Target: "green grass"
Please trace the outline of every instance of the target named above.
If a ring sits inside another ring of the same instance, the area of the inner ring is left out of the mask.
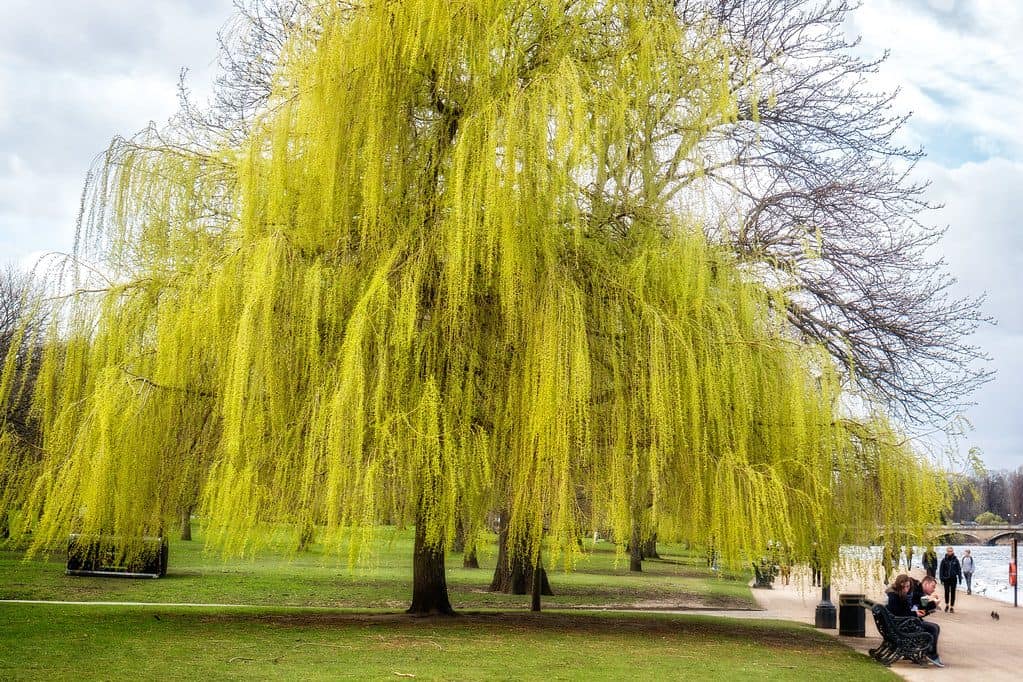
[[[180,679],[353,679],[486,680],[617,680],[625,679],[778,680],[894,680],[891,672],[808,627],[768,621],[746,621],[660,614],[506,613],[473,613],[450,619],[412,619],[404,616],[273,609],[234,609],[26,605],[0,604],[0,680]]]
[[[584,611],[584,607],[615,608],[751,607],[754,603],[745,575],[713,574],[701,556],[678,546],[659,546],[663,560],[644,562],[644,573],[629,573],[626,559],[606,543],[598,543],[570,574],[552,569],[549,576],[556,596],[544,598],[544,613],[528,613],[528,597],[486,592],[493,571],[494,547],[484,552],[482,570],[462,570],[460,554],[447,558],[451,602],[462,615],[455,618],[412,618],[401,613],[410,600],[412,536],[409,532],[386,531],[368,563],[353,570],[316,547],[293,557],[273,546],[248,559],[225,561],[203,552],[201,541],[171,543],[169,576],[160,580],[65,577],[62,554],[26,561],[18,551],[0,551],[0,599],[148,602],[149,606],[0,604],[0,680],[348,679],[495,680],[743,679],[772,680],[892,680],[890,672],[810,627],[786,623],[659,613],[617,613]],[[256,607],[168,607],[162,603],[252,604]]]
[[[64,576],[62,553],[26,562],[18,551],[0,551],[0,599],[34,599],[80,601],[127,601],[180,603],[254,604],[272,606],[313,606],[398,609],[406,607],[410,599],[412,539],[411,531],[385,532],[386,539],[376,544],[367,564],[350,569],[346,560],[325,555],[322,547],[315,544],[309,552],[291,556],[270,548],[249,559],[224,561],[203,551],[201,537],[191,542],[174,541],[171,545],[168,576],[158,581]],[[744,576],[719,576],[710,571],[701,557],[667,544],[662,550],[663,560],[645,561],[643,574],[629,573],[627,562],[609,543],[598,543],[570,572],[551,569],[549,575],[555,596],[543,598],[546,607],[634,607],[651,608],[722,607],[747,608],[755,605]],[[481,558],[482,569],[463,569],[460,555],[451,555],[447,561],[450,596],[455,609],[486,608],[528,608],[529,597],[486,592],[493,573],[494,551],[491,547]]]

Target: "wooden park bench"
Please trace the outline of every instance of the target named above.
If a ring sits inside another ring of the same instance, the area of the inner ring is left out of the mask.
[[[66,574],[73,576],[108,576],[142,578],[158,578],[166,575],[168,558],[168,545],[166,537],[148,537],[131,540],[109,536],[87,536],[71,534],[68,543]],[[130,562],[124,558],[129,541],[134,547],[130,553],[134,558]]]
[[[752,565],[755,577],[755,582],[752,588],[767,589],[773,589],[773,583],[776,577],[778,571],[778,567],[764,558],[758,563],[753,561]]]
[[[928,663],[927,652],[931,649],[933,641],[931,633],[923,628],[920,619],[914,616],[904,617],[896,617],[882,604],[870,602],[869,607],[873,615],[876,627],[883,639],[881,645],[868,651],[871,657],[886,666],[904,658],[923,665]]]

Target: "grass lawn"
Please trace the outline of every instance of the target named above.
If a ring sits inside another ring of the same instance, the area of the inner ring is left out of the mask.
[[[385,531],[365,565],[349,569],[347,560],[326,555],[322,546],[314,545],[309,552],[293,555],[270,548],[250,558],[224,561],[203,551],[201,529],[193,542],[171,541],[168,577],[158,580],[76,577],[64,576],[63,553],[27,562],[19,552],[0,550],[0,599],[33,599],[83,601],[124,601],[398,609],[407,607],[411,597],[411,560],[413,540],[412,531]],[[718,575],[707,568],[702,557],[667,544],[661,548],[663,559],[644,562],[644,573],[629,573],[627,557],[618,556],[612,544],[601,542],[568,573],[551,568],[549,574],[555,596],[544,598],[545,607],[625,607],[658,608],[717,607],[747,608],[755,605],[744,576]],[[529,607],[529,597],[486,592],[492,576],[496,551],[492,548],[481,557],[482,569],[462,569],[462,555],[450,555],[447,562],[450,597],[455,609],[491,608],[510,609]]]
[[[699,555],[674,546],[659,546],[663,560],[644,562],[644,573],[629,573],[626,560],[607,543],[598,543],[570,574],[553,569],[549,574],[556,596],[544,598],[544,613],[528,613],[528,597],[487,593],[493,567],[493,548],[480,559],[484,569],[463,570],[459,554],[448,557],[450,599],[461,615],[455,618],[412,618],[401,613],[410,601],[412,533],[387,531],[368,563],[354,570],[323,553],[321,546],[293,557],[271,548],[248,559],[223,561],[202,551],[202,542],[172,542],[168,576],[160,580],[65,577],[60,553],[27,563],[19,551],[0,551],[0,599],[149,602],[151,606],[0,604],[0,680],[300,679],[551,680],[689,679],[712,680],[897,680],[888,670],[809,627],[786,623],[658,613],[656,609],[698,607],[746,608],[754,604],[745,575],[714,574]],[[655,610],[647,613],[585,612],[584,607],[637,607]],[[170,607],[160,603],[257,605],[253,607]]]
[[[0,604],[0,680],[183,679],[318,679],[547,680],[699,679],[704,680],[897,680],[890,671],[809,627],[768,621],[746,621],[662,614],[524,613],[471,613],[448,619],[412,619],[402,615],[361,614],[307,610],[28,605]]]

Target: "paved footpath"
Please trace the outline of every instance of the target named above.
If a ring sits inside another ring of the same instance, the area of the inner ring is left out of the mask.
[[[927,618],[940,625],[939,652],[946,666],[943,670],[930,666],[918,666],[908,661],[900,661],[890,668],[905,679],[910,680],[969,680],[980,682],[1020,681],[1023,677],[1023,608],[975,595],[968,595],[962,590],[957,593],[955,613],[937,612]],[[796,621],[813,624],[816,604],[820,601],[820,589],[794,584],[784,587],[779,579],[772,590],[752,590],[764,611],[746,616]],[[868,649],[877,646],[881,640],[868,612],[865,638],[839,637],[836,630],[825,630],[852,648],[866,654]],[[858,593],[876,601],[884,600],[883,588],[851,581],[832,589],[832,602],[838,607],[838,593],[843,592]],[[923,573],[915,569],[911,574],[919,578]],[[993,610],[1000,615],[996,622],[991,616]],[[935,592],[943,596],[941,585]]]

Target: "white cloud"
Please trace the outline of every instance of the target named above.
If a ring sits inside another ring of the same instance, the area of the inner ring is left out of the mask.
[[[945,207],[930,218],[949,227],[940,251],[959,280],[955,288],[957,295],[973,297],[986,292],[988,299],[984,310],[998,320],[998,326],[983,328],[973,341],[991,355],[998,376],[973,396],[978,404],[965,414],[975,427],[964,440],[964,446],[978,446],[983,450],[985,461],[992,468],[1014,468],[1023,465],[1023,431],[1018,418],[1019,388],[1023,383],[1023,309],[1019,302],[1019,292],[1023,290],[1023,230],[1019,229],[1019,194],[1023,184],[1023,161],[993,159],[980,163],[968,163],[956,168],[946,168],[933,163],[920,164],[919,173],[933,181],[928,194],[933,201],[944,203]]]
[[[988,0],[866,0],[851,17],[846,27],[849,35],[862,35],[861,53],[874,58],[891,49],[890,59],[882,65],[877,84],[886,89],[901,88],[898,105],[915,113],[903,133],[904,144],[925,146],[930,160],[918,168],[919,176],[934,181],[928,193],[929,200],[946,205],[942,211],[923,218],[949,227],[940,249],[950,272],[959,279],[954,292],[963,297],[987,293],[986,312],[998,319],[998,327],[983,328],[972,341],[991,355],[998,377],[972,396],[977,403],[966,415],[975,427],[962,442],[963,447],[979,446],[989,467],[1013,469],[1023,464],[1023,429],[1016,414],[1023,377],[1023,308],[1016,298],[1023,289],[1023,232],[1018,226],[1020,191],[1023,187],[1023,138],[1018,131],[1023,109],[1023,4]]]
[[[80,174],[63,171],[41,171],[28,164],[18,156],[9,154],[2,165],[3,169],[0,173],[0,260],[25,263],[30,252],[45,250],[70,250],[73,239],[81,178]]]
[[[1018,156],[1023,153],[1023,139],[1018,134],[1018,124],[1023,118],[1023,47],[1023,4],[983,1],[969,2],[915,3],[904,0],[866,0],[861,8],[852,14],[847,28],[849,33],[863,35],[862,52],[877,57],[887,48],[892,54],[882,69],[879,80],[886,88],[902,87],[900,105],[915,112],[908,131],[912,143],[940,140],[941,136],[952,135],[961,146],[956,152],[963,159],[985,158],[994,155]],[[946,145],[933,145],[944,154]]]
[[[91,0],[87,2],[56,0],[41,3],[31,0],[5,0],[0,16],[0,55],[24,65],[44,67],[51,70],[67,69],[77,72],[129,71],[140,74],[154,75],[186,65],[204,69],[213,61],[216,30],[228,15],[231,5],[229,1],[183,2],[172,0],[151,0],[147,3],[127,0]]]
[[[946,207],[935,216],[938,222],[950,225],[941,251],[960,281],[959,289],[965,293],[988,293],[990,310],[999,317],[1001,328],[1023,335],[1023,307],[1018,304],[1018,292],[1023,291],[1023,230],[1019,230],[1019,194],[1023,184],[1023,161],[992,159],[982,163],[968,163],[952,170],[932,163],[921,164],[920,174],[933,180],[929,195],[934,201],[944,203]]]
[[[165,122],[177,109],[177,78],[182,67],[190,69],[189,86],[199,98],[208,92],[217,49],[216,32],[232,12],[232,0],[92,0],[88,2],[0,0],[0,260],[24,261],[33,253],[71,248],[81,186],[88,168],[114,135],[132,135],[152,121]]]

